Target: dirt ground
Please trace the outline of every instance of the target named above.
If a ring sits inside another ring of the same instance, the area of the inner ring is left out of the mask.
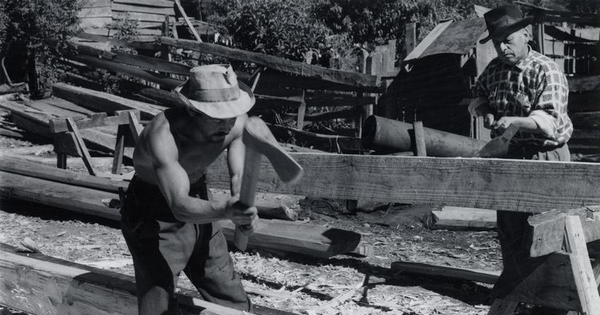
[[[433,208],[429,206],[396,204],[350,213],[345,206],[345,201],[308,199],[302,196],[268,195],[296,210],[300,220],[312,224],[356,231],[362,235],[361,244],[369,246],[374,251],[368,256],[340,255],[327,259],[289,255],[284,256],[260,251],[243,252],[231,251],[235,266],[255,304],[301,314],[399,314],[412,315],[451,314],[462,315],[487,313],[490,305],[490,285],[435,276],[414,275],[403,272],[393,272],[390,268],[391,263],[397,261],[430,263],[440,265],[496,271],[502,269],[496,231],[454,231],[427,229],[428,216]],[[23,248],[23,241],[44,254],[133,276],[131,258],[120,231],[115,224],[78,216],[68,212],[51,212],[44,208],[3,201],[0,205],[0,242]],[[7,153],[14,149],[49,144],[0,136],[0,150]],[[183,275],[179,284],[179,291],[194,291],[192,284]],[[53,158],[52,151],[31,153],[46,158]],[[6,308],[0,307],[0,314],[13,314]],[[73,170],[85,172],[83,167],[74,166]],[[213,195],[225,192],[213,190]]]

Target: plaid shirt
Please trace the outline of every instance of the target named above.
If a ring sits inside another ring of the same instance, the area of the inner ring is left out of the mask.
[[[527,58],[512,66],[503,63],[497,58],[492,60],[478,79],[475,89],[475,97],[483,97],[488,99],[490,108],[495,115],[496,120],[505,116],[530,117],[534,119],[542,133],[518,132],[513,139],[511,143],[518,145],[530,145],[542,147],[554,147],[564,144],[570,139],[573,129],[571,121],[567,113],[568,95],[569,91],[567,79],[554,61],[530,48]],[[499,136],[493,129],[492,138]]]

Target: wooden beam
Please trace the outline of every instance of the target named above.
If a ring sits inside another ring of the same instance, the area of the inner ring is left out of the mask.
[[[258,228],[249,239],[248,247],[283,252],[299,253],[310,256],[325,258],[353,251],[359,244],[361,237],[359,233],[338,229],[322,227],[303,223],[278,220],[261,220]],[[119,199],[118,194],[54,182],[42,179],[0,171],[0,196],[42,204],[79,213],[103,218],[120,222],[120,214],[118,209],[112,209],[105,206],[101,200]],[[224,233],[228,241],[233,242],[234,225],[229,220],[222,223]]]
[[[409,262],[397,261],[392,263],[390,268],[393,274],[407,273],[424,275],[439,276],[464,280],[474,281],[483,283],[494,284],[500,275],[500,272],[464,268],[460,268],[448,266],[435,265],[423,263]]]
[[[600,167],[595,163],[561,162],[550,162],[519,160],[464,158],[445,158],[335,154],[290,153],[306,169],[303,178],[295,185],[284,185],[277,180],[277,176],[268,162],[263,162],[257,191],[339,199],[388,201],[416,204],[434,204],[535,213],[556,209],[572,209],[588,204],[600,204]],[[207,171],[207,178],[211,186],[228,189],[230,177],[226,167],[225,157],[221,156]]]
[[[246,51],[208,43],[201,43],[189,40],[177,39],[162,37],[160,39],[161,43],[176,47],[198,51],[236,60],[255,63],[276,70],[304,77],[317,78],[323,80],[347,85],[358,88],[365,88],[378,89],[379,82],[377,77],[363,74],[325,68],[320,66],[310,65],[303,62],[289,60],[272,56],[265,54]]]
[[[0,171],[0,177],[2,181],[0,184],[0,196],[14,199],[27,201],[76,212],[79,213],[119,221],[120,215],[117,209],[111,209],[105,206],[102,202],[103,199],[118,199],[117,194],[87,188],[57,183],[46,180]]]
[[[108,117],[105,113],[98,113],[93,115],[89,118],[79,119],[73,119],[73,120],[79,129],[85,129],[97,127],[102,126],[114,126],[129,123],[128,111],[117,111],[115,116]],[[69,131],[68,127],[64,119],[51,119],[49,125],[51,133],[57,133]],[[138,118],[140,114],[139,111],[134,111],[134,113]]]
[[[6,155],[0,154],[0,171],[36,178],[43,179],[50,181],[99,190],[114,193],[118,193],[118,188],[127,189],[128,182],[121,181],[117,181],[109,179],[56,168]]]
[[[530,217],[528,221],[532,231],[531,243],[529,247],[531,257],[538,257],[561,251],[563,245],[565,240],[565,233],[564,229],[567,217],[572,216],[578,217],[581,221],[583,228],[584,237],[587,243],[589,243],[600,239],[600,205],[595,206],[588,206],[581,208],[565,210],[553,210]]]
[[[168,61],[163,59],[150,57],[141,55],[135,55],[123,52],[118,52],[103,50],[81,43],[70,42],[76,47],[78,53],[88,56],[95,57],[98,59],[107,60],[155,71],[188,76],[191,67],[183,64]]]
[[[273,220],[261,219],[253,234],[249,236],[248,248],[259,248],[265,250],[273,250],[279,252],[291,252],[316,257],[328,258],[338,254],[351,252],[357,247],[360,242],[361,236],[357,233],[335,228],[325,228],[300,222],[296,222],[272,219]],[[232,242],[234,236],[235,226],[230,220],[220,221],[225,236],[229,242]]]
[[[131,100],[111,94],[73,86],[63,83],[55,83],[53,86],[53,95],[70,101],[86,108],[102,112],[106,112],[110,115],[115,115],[115,111],[122,110],[139,110],[142,117],[142,119],[150,119],[164,110],[164,108],[146,103]]]
[[[19,253],[17,249],[4,244],[0,244],[0,283],[5,290],[0,290],[0,303],[7,306],[35,314],[84,314],[97,315],[110,314],[121,315],[137,314],[137,302],[135,281],[133,277],[56,258],[37,253]],[[291,313],[254,305],[254,313],[244,312],[198,299],[190,295],[175,293],[180,306],[181,315],[200,314],[204,309],[213,314],[231,315],[254,314],[291,315]]]
[[[148,81],[156,83],[171,89],[182,84],[183,80],[174,79],[168,76],[151,71],[127,65],[109,60],[101,59],[85,55],[67,55],[69,59],[83,63],[92,68],[105,69],[114,72],[123,74]]]

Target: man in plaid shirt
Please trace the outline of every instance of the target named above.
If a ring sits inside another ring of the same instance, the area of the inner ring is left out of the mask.
[[[469,105],[469,110],[472,116],[484,116],[484,126],[491,129],[492,138],[498,137],[511,125],[517,125],[518,131],[512,139],[506,158],[557,161],[570,161],[570,153],[566,143],[571,137],[573,126],[567,113],[568,95],[568,82],[556,63],[547,57],[531,49],[528,43],[531,38],[526,27],[532,22],[533,17],[523,17],[521,12],[516,6],[508,5],[493,9],[484,15],[489,35],[479,42],[484,43],[492,39],[498,57],[491,61],[477,81],[475,91],[475,97]],[[518,272],[519,261],[528,257],[528,249],[523,235],[526,227],[529,214],[504,211],[497,211],[497,226],[502,249],[504,272]]]

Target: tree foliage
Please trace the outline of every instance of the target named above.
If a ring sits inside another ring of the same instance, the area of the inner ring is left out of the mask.
[[[295,0],[245,0],[202,0],[201,10],[208,22],[226,26],[234,40],[236,47],[270,54],[296,60],[302,60],[303,54],[310,50],[317,50],[323,55],[329,53],[338,58],[348,57],[356,46],[365,48],[374,43],[382,43],[391,39],[397,39],[397,50],[400,54],[404,45],[406,23],[415,23],[417,27],[417,41],[421,40],[440,22],[446,20],[459,20],[475,17],[474,4],[490,8],[515,1],[498,2],[493,0]],[[522,0],[531,4],[557,10],[571,10],[579,12],[598,12],[600,0]],[[341,63],[336,66],[344,68],[351,62]]]
[[[57,59],[60,55],[60,51],[66,47],[66,39],[75,33],[78,22],[77,13],[80,9],[80,2],[71,0],[8,0],[1,3],[4,20],[0,14],[0,35],[3,35],[0,39],[0,54],[5,55],[16,54],[27,55],[28,72],[35,75],[39,74],[43,85],[48,84],[56,78]],[[36,87],[38,82],[34,82]]]

